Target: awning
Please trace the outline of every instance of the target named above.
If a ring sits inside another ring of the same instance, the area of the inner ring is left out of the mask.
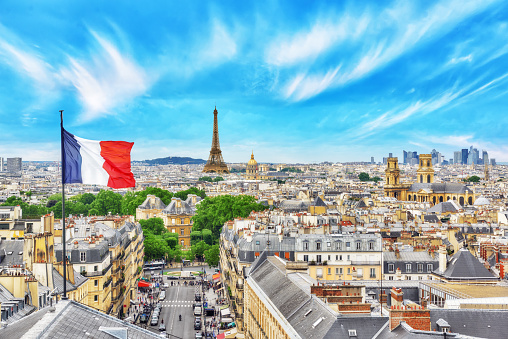
[[[214,280],[219,280],[220,278],[220,273],[216,273],[218,274],[213,274],[213,276],[212,276]]]
[[[231,313],[229,309],[230,308],[225,308],[227,309],[223,309],[219,312],[221,313],[221,317],[226,317],[230,315]]]
[[[235,328],[230,330],[229,330],[222,333],[218,334],[216,338],[219,339],[231,338],[235,338],[237,334],[237,329]]]
[[[151,284],[144,281],[139,281],[138,283],[138,287],[151,287]]]

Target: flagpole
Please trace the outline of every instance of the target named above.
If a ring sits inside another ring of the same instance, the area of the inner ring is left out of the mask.
[[[61,124],[61,164],[62,186],[62,233],[63,255],[62,257],[63,261],[63,295],[62,300],[67,300],[67,295],[66,282],[67,278],[66,269],[67,271],[66,262],[66,238],[65,232],[66,234],[65,227],[65,191],[64,187],[65,181],[65,174],[64,151],[64,139],[63,116],[63,110],[60,110]]]

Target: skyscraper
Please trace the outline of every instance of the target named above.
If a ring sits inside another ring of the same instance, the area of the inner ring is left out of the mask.
[[[21,172],[22,168],[22,158],[17,157],[15,158],[7,158],[7,171],[11,173],[14,173]]]
[[[4,170],[4,158],[2,157],[0,157],[0,172],[3,172]]]
[[[454,154],[453,163],[456,164],[461,164],[462,162],[462,156],[461,151],[455,151]]]
[[[465,165],[466,164],[468,164],[468,149],[463,149],[461,150],[462,156],[462,161],[461,163]]]
[[[482,160],[483,164],[487,164],[488,166],[489,162],[489,159],[488,152],[484,150],[482,152]]]

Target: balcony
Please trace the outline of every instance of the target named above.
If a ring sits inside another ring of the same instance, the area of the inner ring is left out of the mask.
[[[363,265],[378,266],[380,265],[380,261],[358,261],[352,260],[351,263],[351,265]]]
[[[83,276],[90,277],[100,276],[104,275],[108,272],[112,265],[112,263],[111,262],[108,266],[100,271],[91,271],[93,272],[82,271],[81,273]]]

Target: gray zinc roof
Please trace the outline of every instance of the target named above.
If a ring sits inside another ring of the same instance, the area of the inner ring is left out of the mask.
[[[488,271],[466,248],[461,248],[450,260],[446,270],[442,273],[438,271],[434,271],[434,273],[451,280],[498,280],[495,276]]]

